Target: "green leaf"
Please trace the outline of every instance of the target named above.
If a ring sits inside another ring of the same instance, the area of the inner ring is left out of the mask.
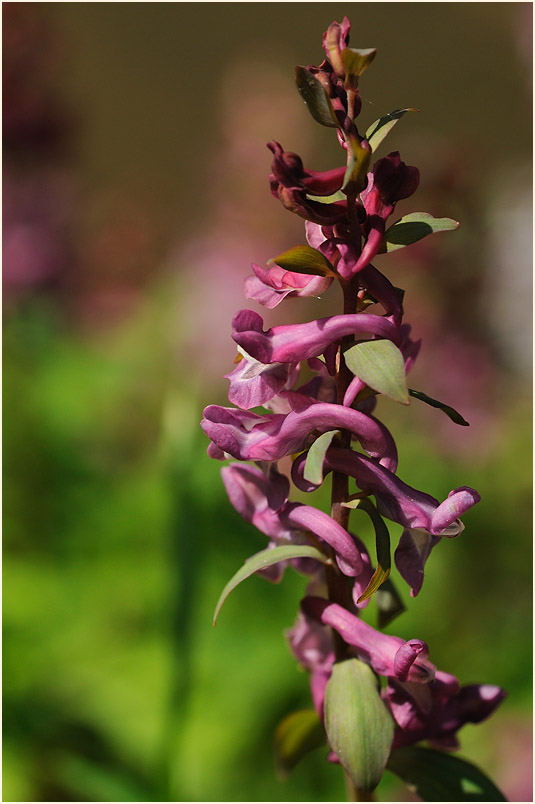
[[[328,204],[341,201],[346,201],[346,195],[341,190],[338,191],[328,196],[318,196],[307,194],[307,199],[323,203]]]
[[[407,747],[393,751],[386,767],[406,782],[411,790],[425,801],[469,801],[490,802],[507,800],[501,792],[487,776],[473,764],[455,756],[431,749],[419,747]]]
[[[307,245],[298,245],[285,252],[269,260],[267,264],[274,263],[286,270],[298,273],[328,276],[337,276],[334,267],[330,262],[319,250]]]
[[[462,426],[469,426],[469,423],[453,408],[428,396],[424,393],[413,389],[409,389],[410,396],[418,399],[433,407],[440,409],[454,422]]]
[[[408,109],[396,110],[382,117],[375,121],[371,125],[367,130],[365,136],[371,147],[372,153],[376,151],[389,132],[396,124],[407,112],[420,110],[413,108],[406,108]]]
[[[305,67],[299,66],[296,69],[296,82],[298,91],[306,104],[312,117],[319,123],[325,126],[338,128],[340,125],[336,116],[330,99],[325,89],[319,80],[314,77]]]
[[[346,364],[351,371],[373,389],[403,404],[409,404],[410,400],[406,384],[406,377],[403,357],[400,351],[391,341],[384,339],[367,341],[355,344],[344,353],[344,357]]]
[[[304,468],[304,479],[315,485],[320,485],[323,481],[323,466],[325,455],[333,439],[340,431],[334,429],[323,434],[316,439],[311,446],[308,452]]]
[[[373,524],[376,535],[376,545],[377,567],[366,589],[358,599],[358,604],[371,597],[388,578],[390,574],[391,565],[390,538],[388,527],[369,498],[363,498],[360,502],[358,508],[366,512],[369,516]]]
[[[213,621],[214,626],[224,602],[231,592],[244,580],[258,571],[273,565],[281,561],[303,557],[315,559],[324,563],[330,563],[329,558],[314,547],[306,545],[283,545],[271,549],[267,549],[249,558],[224,587],[216,606]]]
[[[419,212],[406,215],[387,229],[384,234],[382,244],[381,252],[390,252],[414,243],[435,232],[453,230],[459,227],[459,222],[449,218],[434,218],[431,214]]]
[[[358,78],[367,68],[373,60],[377,51],[375,48],[362,49],[346,48],[341,51],[340,56],[344,70],[351,83],[351,78]]]
[[[371,156],[371,151],[367,144],[363,147],[357,137],[352,136],[349,138],[348,149],[349,159],[342,186],[342,189],[346,194],[351,193],[357,195],[367,186],[367,173]]]
[[[323,725],[315,710],[308,709],[294,712],[283,719],[277,727],[275,734],[275,758],[278,774],[284,779],[306,754],[325,745],[326,737]]]
[[[377,591],[375,595],[375,600],[378,611],[378,627],[381,629],[385,627],[404,611],[405,607],[391,579],[389,577]]]
[[[380,696],[376,677],[371,668],[366,664],[356,659],[349,659],[335,664],[326,688],[325,701],[325,725],[329,743],[359,791],[370,792],[375,789],[381,778],[390,752],[394,731],[394,723]]]

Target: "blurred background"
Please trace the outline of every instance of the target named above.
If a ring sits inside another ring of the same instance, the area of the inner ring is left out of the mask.
[[[376,60],[361,81],[363,129],[390,110],[414,105],[421,111],[400,121],[379,154],[399,149],[404,162],[421,168],[421,188],[397,212],[420,210],[461,220],[461,227],[376,261],[406,294],[406,319],[424,343],[410,385],[457,408],[472,425],[465,429],[414,399],[408,410],[382,400],[379,413],[398,441],[401,478],[441,499],[461,484],[478,488],[483,502],[465,516],[466,531],[433,553],[422,592],[412,601],[396,573],[392,575],[409,609],[387,630],[428,641],[433,661],[465,682],[493,683],[508,689],[508,699],[488,722],[461,731],[462,754],[488,772],[511,800],[532,801],[531,712],[531,231],[531,52],[531,3],[3,3],[4,140],[3,249],[4,350],[4,801],[344,800],[343,775],[316,750],[284,782],[275,777],[272,732],[283,715],[309,704],[307,677],[296,666],[282,635],[293,623],[306,580],[289,570],[278,588],[255,576],[232,593],[214,630],[210,621],[221,588],[247,557],[265,546],[265,538],[240,520],[225,497],[218,463],[205,457],[207,441],[197,426],[206,403],[225,403],[234,350],[229,323],[236,309],[254,307],[270,325],[338,313],[340,301],[334,286],[321,301],[292,299],[270,312],[244,300],[243,285],[252,261],[260,263],[303,240],[303,222],[283,209],[269,193],[267,140],[276,139],[316,170],[339,166],[341,153],[332,131],[314,124],[293,86],[293,67],[322,61],[321,38],[330,21],[350,16],[352,47],[378,47]],[[411,800],[388,772],[378,790],[378,800]]]

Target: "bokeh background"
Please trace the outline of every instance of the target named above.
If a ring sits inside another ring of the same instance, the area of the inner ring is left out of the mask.
[[[269,194],[267,141],[275,138],[317,170],[340,165],[340,152],[332,132],[313,123],[293,86],[294,65],[321,62],[321,34],[333,19],[351,18],[353,47],[378,47],[378,57],[361,81],[364,126],[392,109],[417,106],[390,134],[386,147],[421,169],[421,189],[397,211],[423,210],[460,219],[461,227],[377,261],[406,293],[406,318],[425,343],[410,384],[460,409],[472,426],[463,429],[415,400],[407,410],[382,401],[380,413],[398,440],[401,477],[442,499],[455,486],[479,488],[483,502],[465,516],[466,531],[434,552],[420,597],[411,601],[398,583],[409,610],[387,630],[428,641],[434,662],[464,682],[499,683],[510,695],[490,721],[461,731],[462,754],[489,772],[511,800],[532,801],[531,772],[531,142],[531,3],[310,3],[3,3],[4,74],[4,801],[337,800],[345,798],[341,772],[316,751],[284,782],[275,776],[272,748],[274,727],[285,714],[309,704],[307,679],[289,654],[282,631],[292,625],[305,580],[289,570],[280,587],[253,577],[232,594],[214,630],[210,619],[221,588],[246,557],[265,546],[263,537],[241,521],[228,502],[198,424],[204,404],[227,401],[224,374],[232,369],[231,315],[250,305],[272,322],[307,320],[339,311],[335,288],[321,300],[289,300],[271,313],[245,301],[241,287],[251,268],[303,240],[302,221],[284,210]],[[379,801],[411,799],[387,772],[378,792]]]

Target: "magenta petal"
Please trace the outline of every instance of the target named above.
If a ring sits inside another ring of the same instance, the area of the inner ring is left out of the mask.
[[[480,496],[474,489],[467,487],[461,487],[450,492],[447,499],[438,506],[432,517],[430,532],[444,536],[455,536],[463,530],[463,526],[459,519],[466,511],[480,501]]]
[[[410,675],[411,681],[416,681],[415,675],[421,675],[421,681],[430,680],[428,669],[422,662],[422,659],[426,659],[428,655],[427,645],[422,640],[410,640],[402,645],[398,650],[394,658],[394,675],[402,681],[408,680]],[[420,662],[414,667],[416,660],[421,655]]]
[[[247,298],[252,298],[270,309],[276,306],[288,295],[304,297],[319,296],[327,290],[332,282],[332,277],[305,274],[287,271],[276,264],[265,270],[253,262],[252,266],[255,276],[248,277],[245,282],[245,294]]]
[[[248,411],[211,405],[204,410],[201,426],[205,433],[220,449],[239,460],[259,460],[274,461],[304,449],[309,442],[313,431],[324,432],[334,429],[346,429],[352,432],[369,454],[389,461],[391,454],[391,436],[383,425],[360,411],[330,403],[317,403],[302,409],[283,414],[258,415]]]
[[[263,319],[256,313],[249,310],[242,310],[235,315],[232,324],[233,331],[232,337],[250,356],[265,364],[275,362],[298,362],[324,353],[328,346],[348,334],[373,335],[388,339],[399,345],[401,340],[399,330],[387,319],[381,316],[366,314],[338,315],[301,324],[277,326],[263,332]]]
[[[283,516],[284,521],[292,527],[312,532],[335,550],[337,561],[343,573],[349,576],[359,576],[363,570],[363,561],[359,551],[350,534],[326,513],[313,507],[296,503],[286,507]]]
[[[243,409],[248,409],[263,405],[279,393],[287,383],[295,368],[295,364],[287,363],[273,363],[265,365],[255,360],[244,358],[238,364],[234,371],[224,376],[231,382],[228,395],[229,401]]]
[[[395,564],[400,574],[411,588],[411,596],[416,598],[422,586],[424,577],[424,567],[432,549],[440,540],[440,536],[433,536],[424,531],[404,529],[394,555]]]
[[[246,298],[256,301],[268,309],[273,309],[284,300],[284,298],[292,292],[292,289],[280,290],[276,290],[265,284],[257,276],[250,276],[245,279],[244,289]]]
[[[355,648],[357,656],[371,666],[378,674],[389,677],[395,677],[398,673],[412,681],[420,683],[428,683],[434,676],[435,668],[427,659],[427,646],[420,640],[412,640],[408,643],[397,637],[387,635],[376,630],[342,607],[317,597],[307,597],[302,602],[302,608],[308,616],[316,617],[323,623],[332,627],[341,635],[345,642]],[[396,662],[396,658],[403,648],[402,658]]]
[[[221,474],[230,501],[236,510],[246,521],[251,523],[263,533],[275,539],[290,540],[292,528],[282,522],[277,512],[283,507],[286,502],[289,490],[288,478],[272,470],[269,479],[258,467],[244,466],[236,463],[223,468]]]

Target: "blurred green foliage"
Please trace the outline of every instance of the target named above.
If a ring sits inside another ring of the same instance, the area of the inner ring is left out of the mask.
[[[211,625],[212,610],[224,583],[249,554],[264,547],[264,538],[239,518],[225,498],[217,463],[206,458],[204,436],[197,430],[201,407],[195,384],[181,377],[164,355],[160,298],[104,339],[90,340],[65,329],[52,304],[27,302],[6,318],[4,341],[4,799],[12,800],[337,800],[344,797],[341,775],[317,750],[282,784],[276,780],[271,746],[275,727],[283,715],[309,704],[307,677],[297,669],[281,635],[292,624],[305,581],[289,570],[279,588],[254,577],[230,595],[215,630]],[[466,681],[497,683],[508,689],[509,699],[493,720],[462,732],[467,757],[495,772],[501,718],[527,718],[531,691],[530,668],[529,543],[530,478],[527,448],[529,418],[520,401],[508,403],[501,424],[505,431],[501,453],[468,468],[436,458],[418,434],[416,401],[402,412],[386,401],[384,414],[399,442],[402,478],[441,496],[461,481],[479,488],[484,501],[465,517],[467,529],[457,540],[445,540],[431,557],[421,595],[411,602],[398,582],[409,610],[387,629],[404,637],[419,636],[430,644],[432,661]],[[388,774],[380,789],[387,800],[392,796]],[[365,615],[374,622],[373,602]]]
[[[71,102],[80,137],[63,158],[77,198],[68,211],[75,258],[52,288],[26,287],[6,309],[4,321],[4,651],[4,801],[320,801],[345,799],[343,776],[320,749],[305,758],[284,783],[276,778],[272,746],[275,727],[286,714],[310,704],[307,681],[284,644],[283,629],[292,626],[306,580],[289,570],[278,587],[254,576],[231,594],[214,630],[211,617],[222,587],[247,557],[265,546],[265,538],[241,520],[226,498],[217,462],[209,460],[199,422],[204,404],[225,401],[226,382],[204,371],[204,351],[227,337],[228,323],[220,324],[231,269],[239,287],[251,261],[262,256],[232,251],[251,221],[271,239],[277,235],[259,200],[235,194],[245,177],[237,168],[226,126],[253,119],[258,128],[242,146],[258,156],[267,208],[269,158],[262,143],[278,134],[284,104],[269,114],[241,94],[234,106],[221,98],[225,82],[244,74],[243,60],[261,57],[257,71],[268,85],[280,70],[291,85],[293,65],[320,59],[320,34],[332,19],[351,15],[356,46],[378,45],[380,52],[363,96],[368,120],[408,102],[425,110],[412,130],[400,123],[394,144],[409,164],[427,163],[426,178],[436,196],[430,210],[463,220],[456,242],[440,242],[442,261],[431,253],[429,273],[410,256],[396,263],[399,282],[433,320],[444,297],[445,322],[465,316],[482,339],[500,338],[485,327],[510,296],[519,304],[518,284],[488,307],[481,303],[477,279],[486,268],[486,202],[498,199],[505,179],[516,200],[515,165],[524,173],[532,146],[526,112],[526,3],[206,4],[168,3],[49,3],[3,5],[30,8],[30,37],[21,51],[19,29],[10,41],[14,67],[25,75],[26,60]],[[479,764],[508,793],[532,768],[525,750],[531,734],[531,404],[525,382],[503,366],[516,357],[499,342],[486,392],[493,414],[488,450],[442,454],[417,399],[406,410],[385,399],[379,411],[398,442],[402,479],[441,498],[462,483],[479,489],[483,501],[465,516],[466,530],[456,539],[444,540],[430,558],[422,592],[414,601],[393,571],[408,610],[386,630],[429,642],[432,661],[464,682],[500,684],[510,695],[490,722],[462,729],[462,755]],[[206,273],[195,281],[196,257],[171,259],[174,238],[208,240],[213,227],[214,309],[197,310],[194,298],[205,298]],[[70,49],[67,68],[32,17],[39,5]],[[192,308],[215,328],[194,351],[184,346]],[[378,800],[403,800],[406,793],[387,772],[378,789]],[[136,297],[109,324],[102,295]],[[332,168],[330,145],[316,132],[314,165]],[[302,106],[302,127],[284,146],[298,151],[312,123]],[[358,511],[351,514],[354,529],[372,546],[371,530]],[[315,302],[294,309],[304,319],[333,311]],[[29,74],[29,107],[14,105],[33,121],[34,73]],[[23,179],[36,167],[33,151],[22,158]],[[503,126],[488,122],[500,118],[515,134],[503,148]],[[327,506],[326,490],[314,493],[315,504]],[[414,382],[415,387],[434,396],[437,389]],[[522,328],[521,315],[509,328],[514,335]],[[373,600],[364,616],[375,624]],[[232,302],[233,310],[245,305],[241,294]],[[269,257],[280,247],[260,245]],[[219,244],[221,230],[235,238]],[[505,245],[520,242],[514,231]],[[455,393],[444,402],[457,406]]]

